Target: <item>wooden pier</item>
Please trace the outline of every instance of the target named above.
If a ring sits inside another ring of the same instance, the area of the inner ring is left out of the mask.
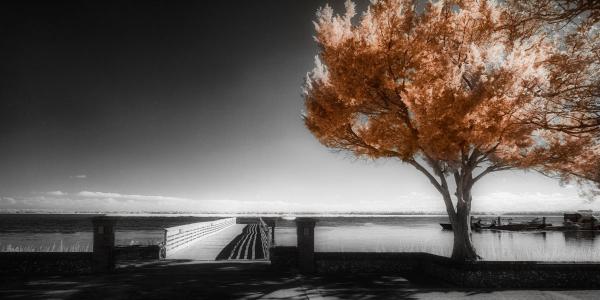
[[[234,261],[245,260],[263,260],[268,259],[268,250],[271,245],[272,237],[271,229],[262,219],[258,218],[253,222],[244,222],[245,224],[237,224],[236,218],[231,218],[208,222],[203,222],[168,228],[165,229],[165,250],[164,259],[179,259],[199,261],[230,260]]]
[[[248,225],[240,224],[235,224],[203,238],[193,241],[192,244],[171,254],[166,257],[168,259],[176,259],[199,260],[209,261],[218,259],[216,258],[222,250],[238,236],[241,235],[243,230]]]

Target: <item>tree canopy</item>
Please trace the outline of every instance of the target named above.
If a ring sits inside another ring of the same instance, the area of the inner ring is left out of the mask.
[[[578,68],[564,63],[565,56],[559,56],[568,49],[539,32],[510,29],[516,16],[509,6],[480,0],[442,1],[427,4],[422,12],[416,9],[416,1],[400,0],[373,1],[359,18],[352,2],[346,2],[344,15],[336,15],[328,5],[317,12],[315,39],[320,49],[315,61],[315,67],[307,76],[304,95],[306,109],[304,120],[307,127],[322,144],[330,148],[347,151],[361,157],[375,158],[396,158],[411,165],[424,174],[441,194],[454,227],[469,217],[472,186],[486,174],[514,168],[536,170],[545,174],[570,179],[586,172],[598,161],[600,151],[594,134],[584,130],[569,132],[563,129],[579,119],[589,116],[586,111],[564,109],[563,105],[550,105],[550,94],[556,86],[558,73],[556,68]],[[476,254],[470,250],[470,237],[458,237],[455,229],[454,257],[474,258]],[[449,180],[454,180],[455,192],[450,194]],[[461,243],[468,244],[467,249],[457,249]],[[587,72],[581,80],[591,80]]]
[[[505,27],[511,36],[523,38],[536,35],[544,38],[553,44],[552,51],[544,63],[548,73],[548,84],[536,94],[545,101],[545,109],[538,115],[532,117],[531,122],[541,127],[564,132],[571,135],[585,133],[593,134],[596,139],[600,138],[600,2],[584,0],[549,0],[523,1],[511,0],[508,5],[510,9]],[[581,159],[582,165],[569,165],[565,172],[600,184],[600,163]]]

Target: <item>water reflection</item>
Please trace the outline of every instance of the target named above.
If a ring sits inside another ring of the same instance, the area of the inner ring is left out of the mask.
[[[579,231],[567,231],[563,232],[564,237],[566,241],[577,242],[577,241],[586,240],[595,240],[600,234],[596,231],[586,231],[583,230]]]

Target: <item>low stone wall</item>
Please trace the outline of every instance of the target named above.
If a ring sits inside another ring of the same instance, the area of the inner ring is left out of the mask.
[[[92,272],[92,252],[0,252],[0,275],[5,276],[37,274],[83,274]]]
[[[587,263],[565,262],[558,263],[538,262],[514,262],[496,261],[458,262],[446,257],[423,253],[349,253],[315,252],[315,270],[317,274],[343,274],[356,273],[391,274],[405,277],[410,280],[431,283],[438,282],[462,287],[479,288],[600,288],[600,263]],[[298,253],[296,247],[276,247],[271,250],[271,263],[274,268],[280,270],[287,270],[297,269],[297,257]]]
[[[486,261],[458,263],[449,259],[442,259],[430,260],[426,259],[420,261],[419,270],[426,276],[458,286],[464,287],[481,288],[594,288],[600,287],[600,263],[583,263],[563,262],[559,263],[541,262],[520,262]]]
[[[0,252],[0,276],[40,274],[83,274],[92,273],[93,252]],[[114,248],[116,260],[123,261],[158,260],[160,249],[159,245],[151,245],[147,246],[118,246]]]
[[[159,245],[135,245],[131,246],[115,246],[115,256],[117,261],[122,260],[156,260],[160,259],[160,253],[161,249]]]
[[[366,252],[344,253],[316,252],[315,259],[316,269],[318,273],[371,273],[410,274],[417,266],[423,255],[422,253],[370,253]]]
[[[272,268],[278,271],[293,271],[297,270],[298,260],[298,254],[297,247],[292,246],[286,247],[279,246],[277,247],[273,247],[269,249],[270,253],[270,259]]]

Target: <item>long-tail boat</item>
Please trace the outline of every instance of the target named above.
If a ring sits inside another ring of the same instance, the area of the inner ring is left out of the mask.
[[[503,220],[510,222],[507,224],[503,224],[502,220],[499,216],[497,219],[494,219],[490,222],[484,222],[480,218],[475,221],[475,217],[471,219],[471,230],[478,230],[486,229],[497,230],[519,231],[532,230],[539,230],[548,227],[552,226],[552,224],[546,223],[546,217],[539,218],[535,218],[530,221],[522,223],[510,223],[511,218]],[[441,227],[445,230],[452,230],[452,225],[449,223],[440,223]]]

